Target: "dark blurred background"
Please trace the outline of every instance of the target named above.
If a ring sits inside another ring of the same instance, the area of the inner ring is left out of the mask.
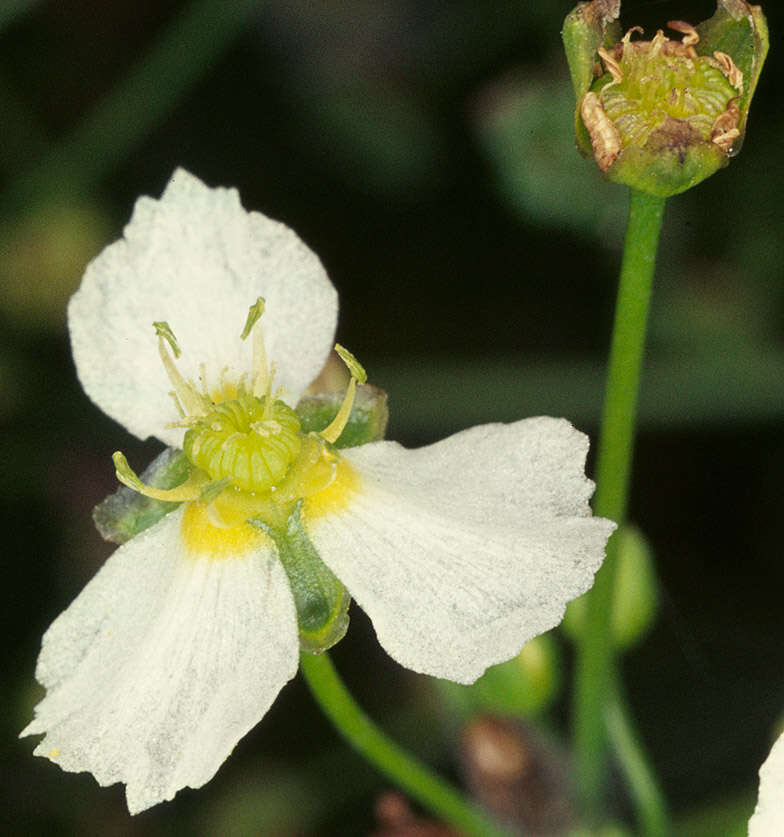
[[[42,633],[110,554],[91,525],[90,509],[115,487],[110,454],[120,447],[138,464],[157,453],[155,443],[139,443],[90,404],[74,377],[64,310],[87,262],[120,233],[139,194],[159,195],[173,169],[181,164],[211,185],[238,186],[245,205],[288,223],[319,254],[342,297],[339,336],[391,397],[390,437],[417,446],[474,423],[542,414],[564,415],[595,438],[627,200],[625,188],[607,183],[573,150],[572,93],[560,44],[560,26],[572,3],[553,0],[288,0],[1,0],[0,5],[0,522],[3,534],[2,758],[0,764],[0,815],[13,835],[361,835],[374,829],[373,801],[386,784],[337,739],[298,680],[286,687],[274,707],[206,787],[131,819],[119,787],[100,790],[90,776],[67,774],[32,754],[32,740],[15,740],[40,694],[32,675]],[[657,274],[631,511],[653,547],[663,594],[656,628],[623,664],[634,710],[685,835],[734,833],[753,806],[757,774],[784,703],[784,618],[781,607],[784,446],[784,188],[781,6],[767,3],[772,49],[752,107],[745,147],[728,169],[668,204]],[[364,615],[354,608],[350,632],[333,656],[362,703],[404,742],[453,778],[461,772],[452,710],[427,678],[415,677],[385,658]],[[627,2],[621,20],[653,31],[673,17],[695,23],[713,14],[714,2]],[[563,692],[545,720],[556,735],[568,735],[568,692]],[[570,647],[559,638],[567,677]]]

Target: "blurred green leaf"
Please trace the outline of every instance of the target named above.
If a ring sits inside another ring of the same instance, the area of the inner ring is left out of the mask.
[[[21,17],[30,11],[42,1],[40,0],[2,0],[0,7],[0,32],[17,18]]]
[[[105,98],[72,132],[50,148],[41,160],[21,172],[4,191],[0,212],[13,212],[37,196],[64,190],[70,193],[89,190],[96,182],[132,152],[164,118],[174,106],[213,65],[224,50],[246,27],[249,16],[259,8],[264,0],[235,0],[231,4],[219,0],[190,0],[130,71]]]
[[[302,118],[312,121],[313,127],[306,133],[310,152],[321,158],[330,169],[339,169],[342,176],[364,190],[400,197],[431,189],[443,173],[444,156],[441,137],[430,108],[412,92],[381,80],[339,75],[311,79],[301,92],[306,107],[302,110]],[[313,143],[314,133],[319,139]]]
[[[396,408],[392,414],[394,433],[415,433],[442,434],[487,421],[514,421],[531,414],[565,416],[579,426],[598,425],[605,374],[605,364],[582,357],[546,358],[512,356],[501,359],[418,358],[414,361],[389,364],[373,361],[374,379],[383,384]],[[647,361],[640,399],[639,420],[642,427],[687,427],[757,421],[780,421],[784,415],[784,349],[775,345],[751,350],[657,358]]]
[[[719,802],[707,805],[680,818],[675,822],[674,837],[730,837],[746,837],[748,822],[756,803],[756,790],[745,793],[722,798]]]
[[[575,147],[572,119],[574,104],[569,80],[519,76],[498,81],[482,95],[475,109],[475,124],[477,135],[494,169],[499,188],[511,205],[527,219],[539,225],[565,228],[612,243],[619,241],[627,210],[627,191],[605,181],[597,170],[587,166]]]
[[[60,331],[65,328],[67,301],[78,286],[86,264],[95,256],[109,239],[111,226],[108,214],[97,204],[62,200],[47,200],[30,206],[26,212],[0,223],[0,239],[5,245],[0,252],[0,310],[14,322],[36,331]]]

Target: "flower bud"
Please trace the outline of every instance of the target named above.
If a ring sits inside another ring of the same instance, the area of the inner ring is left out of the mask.
[[[611,624],[613,645],[619,650],[627,650],[637,645],[648,635],[655,621],[658,607],[658,585],[654,568],[654,562],[650,547],[642,532],[633,525],[627,524],[614,535],[618,542],[618,566],[615,578]],[[577,639],[583,632],[587,616],[587,596],[582,596],[568,603],[561,627],[570,638]]]
[[[468,716],[478,713],[490,712],[502,715],[530,718],[539,714],[552,704],[560,691],[562,666],[558,644],[551,633],[545,633],[534,638],[524,646],[517,656],[503,663],[492,666],[474,683],[467,686],[444,680],[438,681],[442,695],[459,714]]]
[[[656,196],[667,197],[689,189],[724,166],[739,152],[745,131],[748,109],[768,48],[768,28],[761,8],[740,0],[718,0],[715,16],[695,27],[682,21],[671,21],[666,25],[682,37],[669,39],[660,29],[651,40],[643,40],[641,27],[631,27],[620,40],[617,19],[621,9],[619,0],[595,0],[579,4],[566,18],[562,34],[577,102],[575,124],[578,147],[585,156],[592,156],[608,178]]]

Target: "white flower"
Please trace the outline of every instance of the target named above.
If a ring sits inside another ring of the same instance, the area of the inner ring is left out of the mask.
[[[199,787],[210,779],[241,737],[257,723],[297,668],[299,649],[296,589],[283,554],[281,528],[294,506],[318,555],[372,619],[380,643],[395,660],[416,671],[469,684],[489,666],[514,656],[526,641],[560,623],[566,603],[590,587],[614,524],[590,516],[591,483],[583,472],[588,439],[562,420],[543,418],[477,427],[426,448],[410,451],[390,441],[336,451],[329,445],[343,425],[319,436],[298,434],[281,401],[295,405],[331,350],[337,315],[336,293],[316,256],[286,227],[241,207],[236,190],[211,189],[179,169],[159,201],[141,197],[123,237],[91,263],[68,311],[77,375],[96,404],[141,439],[152,435],[185,451],[198,468],[180,491],[183,505],[119,548],[45,635],[36,675],[48,691],[23,734],[46,733],[35,752],[73,771],[91,771],[101,785],[124,781],[132,814],[172,797],[182,786]],[[225,412],[235,410],[250,424],[246,434],[224,432]],[[238,339],[250,305],[263,298],[246,326],[254,340]],[[135,475],[117,458],[120,477],[136,488]]]
[[[759,770],[760,782],[758,800],[754,813],[749,822],[748,833],[749,837],[780,837],[784,832],[784,734],[775,743],[768,757]]]

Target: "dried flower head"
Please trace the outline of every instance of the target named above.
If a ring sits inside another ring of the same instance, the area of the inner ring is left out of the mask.
[[[669,21],[667,27],[681,36],[669,39],[661,29],[648,41],[639,26],[632,27],[619,39],[617,21],[620,4],[599,0],[580,4],[566,19],[563,35],[577,98],[576,127],[578,145],[585,155],[592,155],[601,169],[609,178],[663,198],[688,189],[724,166],[741,148],[748,107],[768,46],[767,27],[760,8],[738,0],[720,0],[714,17],[697,27],[680,20]]]

